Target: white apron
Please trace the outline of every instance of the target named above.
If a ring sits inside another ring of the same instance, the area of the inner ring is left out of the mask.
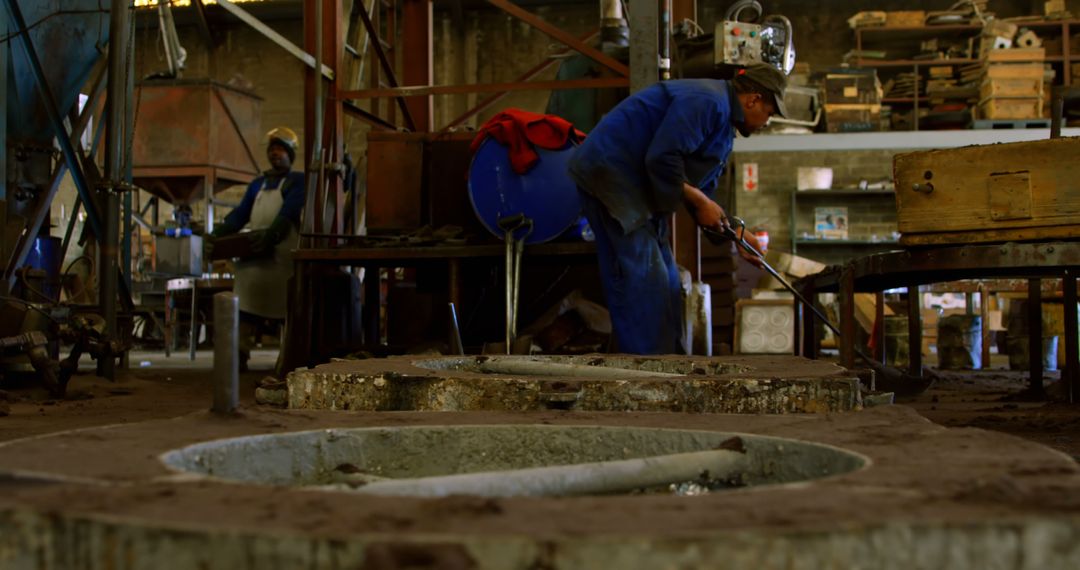
[[[288,280],[293,274],[292,250],[298,246],[299,235],[294,225],[290,224],[289,231],[284,240],[277,244],[272,256],[256,259],[237,261],[234,289],[239,298],[239,309],[267,319],[285,319],[286,313]],[[278,215],[283,205],[283,185],[289,182],[285,177],[276,189],[267,190],[265,180],[255,200],[250,218],[246,228],[251,231],[267,229]]]

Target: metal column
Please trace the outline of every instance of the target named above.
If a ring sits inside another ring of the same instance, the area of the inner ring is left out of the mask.
[[[909,374],[915,377],[922,377],[923,373],[922,358],[922,297],[919,284],[913,283],[908,286],[908,330],[909,352]]]
[[[659,5],[657,0],[639,0],[630,3],[629,10],[630,45],[630,91],[634,93],[651,85],[659,80]]]
[[[100,242],[100,301],[105,321],[105,333],[110,342],[119,340],[117,309],[119,281],[118,260],[121,223],[119,185],[124,176],[126,141],[128,70],[128,46],[130,34],[131,2],[127,0],[113,0],[111,4],[107,93],[105,120],[107,126],[105,156],[105,188],[100,191],[104,193],[104,235]],[[115,359],[111,356],[98,360],[99,374],[109,379],[115,379]]]
[[[1066,384],[1070,402],[1075,403],[1080,397],[1080,333],[1078,319],[1077,296],[1077,271],[1071,269],[1063,276],[1064,327],[1065,357],[1064,373],[1062,379]]]
[[[1041,279],[1029,279],[1028,288],[1028,299],[1029,365],[1030,374],[1029,381],[1029,391],[1036,396],[1042,395],[1044,391],[1043,380],[1043,357]]]

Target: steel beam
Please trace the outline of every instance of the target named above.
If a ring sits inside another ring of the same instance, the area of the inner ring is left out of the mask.
[[[343,108],[344,112],[357,119],[362,120],[373,126],[386,130],[396,130],[397,126],[361,108],[351,101],[347,100],[343,100]]]
[[[596,78],[579,80],[558,80],[525,82],[432,86],[415,86],[391,88],[367,89],[340,93],[342,97],[353,99],[365,99],[385,97],[405,97],[419,95],[436,95],[519,91],[536,90],[548,90],[628,87],[629,81],[625,78]]]
[[[919,378],[923,376],[922,355],[922,295],[919,284],[913,282],[908,285],[908,328],[909,350],[909,374],[914,377]]]
[[[213,51],[217,44],[207,18],[204,5],[202,0],[192,0],[192,4],[196,17],[196,22],[199,32],[210,51]]]
[[[630,45],[630,88],[632,93],[639,91],[657,82],[660,74],[659,61],[659,9],[657,0],[640,0],[630,3],[629,10]]]
[[[373,23],[371,16],[366,9],[361,8],[359,15],[371,39],[371,45],[390,86],[396,88],[398,84],[393,66],[384,49],[376,28]],[[402,112],[407,127],[411,130],[416,131],[416,124],[404,99],[399,96],[395,96],[399,107]],[[339,96],[344,99],[358,98],[351,94],[357,92],[340,92]]]
[[[534,14],[514,4],[508,0],[486,0],[492,5],[538,30],[606,67],[625,77],[630,76],[630,70],[627,66],[585,43],[580,41],[572,35],[548,23]],[[656,16],[654,12],[653,23],[656,24]],[[652,4],[655,12],[655,0],[652,0]],[[633,35],[630,42],[633,47],[634,40]],[[631,29],[633,34],[634,24],[631,22]],[[633,5],[630,11],[633,15]]]
[[[441,130],[447,130],[460,125],[473,116],[481,112],[505,97],[510,92],[503,91],[486,98],[471,109],[467,111],[452,121],[445,127]],[[514,80],[514,83],[523,83],[542,73],[561,61],[563,56],[569,55],[573,50],[569,50],[557,55],[533,67]],[[579,38],[581,42],[586,43],[590,42],[599,34],[599,30],[595,30]]]
[[[326,65],[317,66],[315,57],[302,49],[259,20],[255,17],[229,0],[217,0],[218,5],[284,49],[308,66],[313,69],[321,69],[323,75],[328,79],[333,80],[335,71]]]
[[[431,0],[403,0],[402,36],[402,47],[404,51],[402,61],[404,66],[402,79],[405,84],[420,85],[430,85],[434,82],[433,67],[433,4]],[[433,97],[429,95],[407,98],[406,103],[413,118],[416,131],[427,132],[434,130],[434,116]]]

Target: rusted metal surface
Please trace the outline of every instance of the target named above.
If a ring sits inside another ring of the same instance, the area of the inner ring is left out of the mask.
[[[139,185],[161,198],[174,203],[188,203],[205,197],[208,185],[215,191],[224,185],[246,183],[259,173],[261,99],[254,94],[208,80],[173,80],[141,83],[136,87],[136,98],[139,102],[139,119],[136,124],[133,145],[133,175]]]
[[[391,88],[382,88],[343,92],[342,96],[359,99],[382,97],[408,97],[426,95],[438,95],[518,91],[575,89],[594,88],[598,89],[627,87],[629,83],[626,78],[615,77],[577,80],[556,80],[542,81],[432,86],[410,86]]]
[[[402,35],[402,47],[406,56],[403,60],[403,82],[407,85],[430,85],[434,81],[433,68],[433,0],[403,0]],[[410,97],[405,100],[414,121],[415,130],[426,132],[434,130],[434,116],[433,97],[429,95]]]
[[[834,365],[792,357],[738,357],[728,358],[640,357],[621,355],[594,355],[578,357],[458,357],[427,360],[417,357],[399,357],[374,360],[337,362],[289,374],[289,408],[382,411],[464,411],[468,410],[531,411],[558,409],[585,411],[662,411],[700,413],[824,413],[851,410],[860,406],[859,381],[855,375]],[[614,378],[554,375],[483,374],[483,364],[506,359],[592,366],[683,375],[676,377],[665,376]]]

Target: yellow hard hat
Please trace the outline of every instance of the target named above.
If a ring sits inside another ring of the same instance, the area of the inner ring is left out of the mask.
[[[290,151],[290,155],[294,157],[298,147],[299,140],[296,133],[288,127],[277,127],[267,133],[267,145],[277,142],[284,145]]]

